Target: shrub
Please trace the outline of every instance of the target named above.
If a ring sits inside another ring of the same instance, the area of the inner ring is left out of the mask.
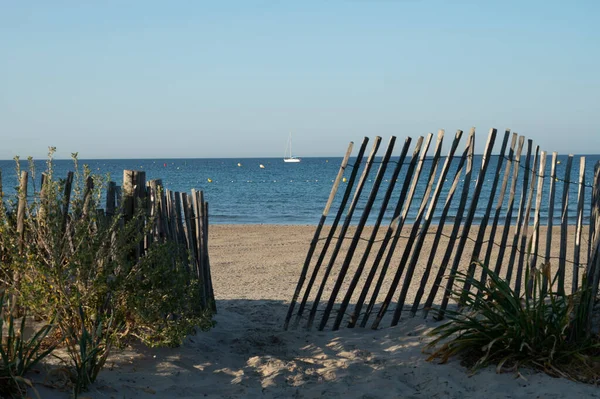
[[[561,296],[552,291],[551,265],[547,264],[540,269],[525,273],[530,294],[518,298],[508,282],[482,264],[489,277],[489,284],[482,284],[474,277],[458,272],[456,282],[468,281],[476,289],[465,296],[465,307],[458,310],[445,310],[450,321],[432,330],[430,334],[437,337],[426,347],[434,350],[428,360],[438,359],[445,363],[452,355],[461,355],[473,371],[491,364],[496,364],[497,371],[527,366],[544,371],[552,375],[587,381],[597,381],[600,376],[600,365],[597,357],[600,353],[600,345],[597,337],[584,333],[583,325],[589,301],[589,290],[581,287],[573,296]],[[461,296],[461,292],[453,292],[457,298]],[[543,284],[544,278],[551,284]]]
[[[182,257],[188,255],[172,243],[156,241],[147,244],[142,256],[138,250],[154,223],[145,212],[145,204],[139,204],[137,213],[129,220],[125,221],[120,211],[110,219],[97,210],[101,207],[102,190],[108,179],[93,175],[87,167],[80,168],[76,155],[73,155],[75,174],[72,193],[69,199],[66,180],[55,179],[51,147],[42,186],[27,207],[23,241],[25,245],[19,245],[21,237],[16,232],[15,202],[10,202],[5,212],[0,212],[0,256],[8,290],[18,299],[19,307],[42,319],[55,319],[67,348],[71,362],[75,394],[79,393],[94,381],[113,345],[121,344],[134,337],[153,345],[177,345],[197,326],[208,329],[212,324],[211,313],[199,307],[195,285],[183,266]],[[31,176],[36,173],[30,161]],[[17,158],[17,173],[20,166]]]

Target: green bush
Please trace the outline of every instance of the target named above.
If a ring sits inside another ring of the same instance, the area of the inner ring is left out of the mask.
[[[75,153],[73,157],[75,173],[72,193],[68,202],[65,192],[66,180],[55,179],[51,148],[42,186],[27,207],[23,240],[16,231],[16,199],[8,202],[7,209],[0,211],[0,256],[2,272],[6,277],[6,289],[17,299],[18,307],[43,320],[55,319],[70,355],[76,394],[86,388],[97,376],[113,346],[123,344],[129,339],[138,338],[146,344],[176,346],[196,327],[211,328],[213,315],[199,306],[197,286],[183,265],[182,256],[189,256],[172,243],[157,241],[148,244],[145,252],[138,257],[140,245],[151,229],[154,221],[146,215],[145,204],[140,203],[136,214],[126,222],[120,211],[110,219],[97,210],[101,208],[102,190],[108,179],[93,175],[87,167],[80,168]],[[30,161],[30,174],[34,177],[35,171]],[[17,158],[17,174],[21,168]]]
[[[584,324],[589,302],[589,290],[581,288],[573,296],[560,296],[545,286],[552,287],[551,269],[548,263],[538,270],[526,274],[529,290],[529,295],[518,297],[507,282],[485,266],[480,265],[489,275],[489,284],[482,284],[474,277],[458,272],[456,282],[469,282],[475,288],[465,296],[465,306],[458,310],[446,310],[446,315],[450,321],[434,329],[430,334],[437,337],[426,348],[434,350],[428,360],[437,359],[445,363],[452,355],[461,355],[473,371],[494,363],[498,371],[526,366],[545,371],[551,375],[586,381],[596,381],[600,375],[600,364],[598,360],[600,345],[597,337],[585,332]],[[457,299],[462,296],[462,292],[453,292]]]

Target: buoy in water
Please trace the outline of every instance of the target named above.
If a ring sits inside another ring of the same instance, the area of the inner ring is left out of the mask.
[[[262,164],[261,164],[258,166],[262,169],[263,169],[266,167]]]
[[[238,163],[237,166],[240,167],[243,165],[240,163]]]
[[[212,179],[210,178],[209,178],[206,180],[210,183],[212,183]]]
[[[343,182],[347,182],[347,178],[345,176],[342,180]]]

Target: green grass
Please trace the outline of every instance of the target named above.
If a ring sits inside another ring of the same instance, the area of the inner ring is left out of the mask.
[[[543,280],[551,282],[546,286],[553,287],[549,263],[540,269],[526,272],[526,281],[529,288],[527,295],[518,297],[508,283],[484,265],[478,265],[488,271],[488,284],[482,284],[475,278],[459,272],[456,279],[457,283],[469,281],[473,288],[464,298],[464,306],[457,310],[446,310],[448,322],[434,329],[430,334],[436,337],[426,348],[433,351],[428,360],[448,361],[451,356],[460,355],[473,372],[488,365],[496,365],[497,371],[517,369],[522,366],[541,370],[553,376],[559,376],[575,380],[595,383],[600,381],[600,340],[585,328],[590,291],[581,287],[573,296],[560,296],[544,285]],[[462,292],[452,292],[456,298],[461,298]]]
[[[27,319],[24,315],[17,324],[6,303],[6,295],[3,291],[0,295],[0,310],[2,314],[0,318],[0,396],[5,397],[22,397],[26,392],[27,388],[33,388],[31,381],[24,377],[30,370],[55,349],[56,343],[49,346],[43,345],[45,339],[53,329],[53,324],[47,324],[32,334],[30,338],[26,339],[26,327]]]

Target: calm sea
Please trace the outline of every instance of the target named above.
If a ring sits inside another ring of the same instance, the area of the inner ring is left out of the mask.
[[[166,188],[176,191],[188,192],[193,188],[204,191],[205,199],[209,202],[211,223],[232,224],[316,224],[319,220],[343,158],[327,158],[303,158],[301,163],[284,163],[281,158],[165,159],[81,160],[80,164],[87,164],[95,174],[108,175],[120,186],[124,169],[144,170],[148,179],[162,179]],[[0,161],[5,195],[12,195],[17,184],[14,161]],[[481,219],[494,175],[497,157],[493,156],[486,179],[491,184],[484,184],[482,196],[477,208],[476,221]],[[352,221],[356,222],[360,217],[362,208],[370,191],[379,164],[375,164]],[[578,189],[578,184],[571,184],[569,191],[569,222],[575,224]],[[600,161],[600,155],[586,155],[585,185],[591,185],[593,178],[593,169],[596,162]],[[389,222],[404,179],[405,166],[399,178],[384,222]],[[71,160],[56,160],[55,165],[55,175],[61,177],[74,168]],[[555,223],[560,220],[563,184],[558,182],[555,206]],[[418,186],[408,220],[414,217],[426,187]],[[446,198],[446,194],[452,183],[453,173],[452,168],[437,206],[440,212]],[[332,221],[347,183],[342,183],[329,217]],[[589,223],[589,216],[591,187],[585,187],[586,193],[584,222]],[[579,173],[579,156],[575,156],[570,181],[577,182]],[[562,180],[565,176],[566,156],[560,156],[557,174]],[[547,219],[548,195],[546,191],[541,208],[542,223]],[[39,187],[39,175],[45,168],[45,161],[36,161],[37,183]],[[387,178],[380,190],[377,198],[380,203],[390,182]],[[458,205],[460,189],[459,185],[450,214],[454,214]],[[481,156],[475,156],[474,172],[481,166]],[[370,222],[374,221],[379,209],[376,202]],[[428,173],[432,162],[426,162],[423,173]],[[386,176],[390,176],[396,164],[390,164]],[[514,214],[516,218],[519,199],[517,195]],[[349,177],[351,168],[347,168],[345,176]],[[457,163],[456,159],[452,164],[454,169]],[[519,178],[519,189],[523,179]],[[21,167],[26,168],[26,160]]]

